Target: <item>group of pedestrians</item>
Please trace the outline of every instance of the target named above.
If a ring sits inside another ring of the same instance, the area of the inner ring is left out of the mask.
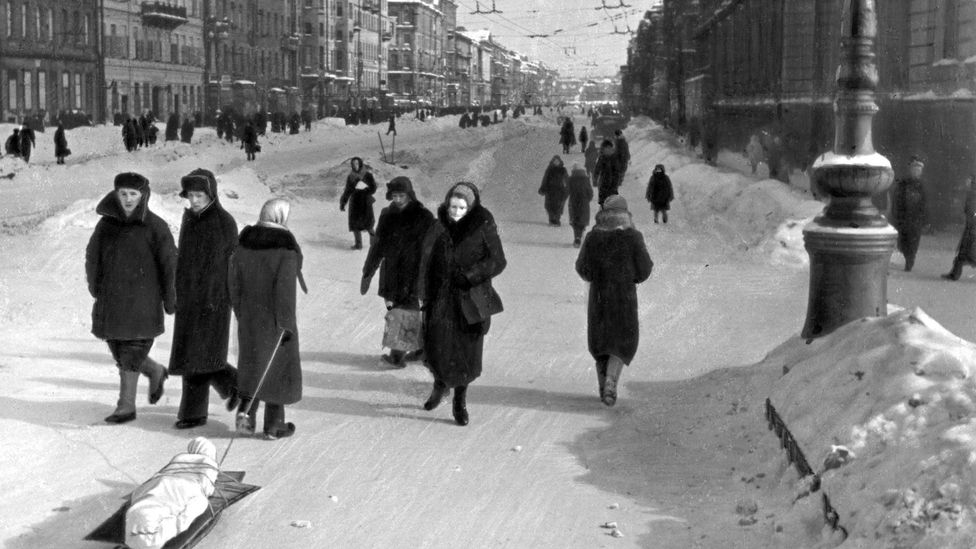
[[[36,145],[35,132],[31,127],[25,124],[19,128],[14,128],[11,134],[5,142],[4,151],[6,154],[21,158],[25,161],[29,163],[32,154],[32,150]]]

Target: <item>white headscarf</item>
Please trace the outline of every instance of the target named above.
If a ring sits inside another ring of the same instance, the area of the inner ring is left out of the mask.
[[[287,230],[287,223],[290,212],[290,204],[287,200],[280,198],[276,198],[267,201],[262,207],[259,217],[258,225],[262,226],[278,228]]]

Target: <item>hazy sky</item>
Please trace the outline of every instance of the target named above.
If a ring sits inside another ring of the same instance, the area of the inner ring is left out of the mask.
[[[492,11],[492,0],[454,0],[458,5],[458,24],[470,30],[489,29],[499,43],[559,70],[561,75],[584,76],[613,76],[626,61],[626,47],[630,37],[627,30],[635,31],[643,13],[660,0],[494,0],[494,8],[501,13],[474,15],[471,11]],[[549,35],[542,37],[531,37],[531,35]]]

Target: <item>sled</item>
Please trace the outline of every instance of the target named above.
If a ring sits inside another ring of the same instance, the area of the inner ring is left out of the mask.
[[[257,486],[241,483],[245,473],[241,471],[220,472],[215,485],[215,492],[209,497],[210,509],[193,521],[188,529],[167,542],[162,549],[190,549],[203,539],[215,525],[223,510],[260,488]],[[86,540],[113,543],[125,548],[125,517],[129,504],[127,500],[115,513],[84,538]]]

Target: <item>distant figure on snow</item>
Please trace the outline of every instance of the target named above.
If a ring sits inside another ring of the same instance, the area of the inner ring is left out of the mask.
[[[194,130],[194,126],[192,121],[188,116],[184,121],[181,127],[180,134],[180,141],[184,143],[191,143]]]
[[[957,280],[961,277],[963,265],[976,266],[976,175],[970,174],[967,179],[968,187],[964,205],[965,225],[950,272],[941,276],[949,280]]]
[[[589,141],[587,147],[584,152],[584,166],[587,173],[590,177],[593,177],[597,162],[600,154],[595,142],[596,141]]]
[[[8,138],[5,143],[5,153],[18,157],[20,156],[20,128],[14,128],[11,135]]]
[[[354,244],[351,249],[363,249],[361,232],[366,231],[372,238],[375,219],[372,203],[376,201],[373,196],[377,186],[373,176],[360,157],[353,157],[350,162],[351,170],[347,177],[344,191],[340,198],[340,211],[345,211],[348,204],[349,209],[348,218],[348,229],[354,236]]]
[[[576,139],[574,126],[572,120],[567,117],[563,122],[560,132],[560,139],[559,141],[562,146],[563,154],[570,154],[570,147],[576,144]]]
[[[918,157],[912,157],[909,166],[909,177],[897,180],[892,191],[892,223],[898,232],[898,249],[905,257],[904,271],[911,271],[913,267],[925,222],[926,198],[924,183],[921,178],[924,164]]]
[[[258,136],[254,127],[249,120],[245,125],[242,136],[242,143],[241,147],[245,150],[247,161],[253,161],[256,157],[256,153],[260,151],[260,147],[258,143]]]
[[[585,153],[588,141],[588,132],[586,126],[582,126],[579,133],[579,140],[581,148],[580,151],[581,153]]]
[[[67,141],[63,124],[60,121],[54,134],[54,138],[55,156],[58,164],[65,164],[65,157],[71,154]]]
[[[135,397],[140,373],[149,377],[149,403],[154,404],[162,397],[167,369],[147,356],[156,337],[164,332],[164,314],[174,314],[176,307],[175,275],[177,262],[177,250],[167,222],[149,210],[150,189],[148,180],[137,172],[118,173],[114,181],[115,190],[107,194],[96,207],[96,213],[101,216],[86,248],[86,277],[90,294],[95,299],[92,316],[92,335],[106,341],[118,368],[120,379],[119,399],[115,411],[105,418],[105,422],[120,424],[136,419]]]
[[[621,180],[619,163],[615,151],[613,142],[609,140],[604,140],[601,144],[598,159],[593,172],[593,185],[598,188],[598,204],[602,206],[606,198],[609,196],[617,194]]]
[[[593,198],[593,191],[589,176],[584,169],[580,168],[578,164],[574,164],[568,180],[569,223],[573,229],[574,237],[573,244],[576,248],[580,247],[583,234],[590,221],[590,203]]]
[[[670,208],[670,204],[674,197],[672,184],[662,164],[657,164],[654,169],[648,182],[645,197],[654,213],[654,223],[658,223],[659,213],[662,217],[663,223],[668,223],[668,212]]]
[[[589,351],[595,360],[601,401],[608,406],[613,406],[617,399],[617,387],[624,365],[630,364],[637,351],[639,339],[639,321],[636,285],[645,281],[650,276],[653,265],[642,235],[634,226],[624,198],[618,195],[611,195],[604,202],[603,209],[596,214],[596,226],[586,236],[576,262],[576,271],[584,281],[589,282],[587,325]]]
[[[33,147],[36,146],[35,134],[33,129],[29,126],[25,124],[21,129],[20,134],[20,154],[25,162],[29,162],[32,152]]]
[[[764,148],[757,134],[750,135],[750,140],[746,147],[746,155],[750,165],[752,174],[756,174],[758,166],[763,160],[764,156]]]
[[[388,124],[388,130],[386,134],[388,136],[391,132],[395,136],[397,135],[396,124],[396,117],[392,112],[389,117]]]
[[[623,184],[624,179],[630,163],[631,157],[629,149],[629,145],[621,130],[617,129],[614,133],[615,138],[614,143],[615,154],[617,159],[619,172],[618,176],[619,180],[619,184]]]
[[[565,204],[568,197],[567,182],[569,176],[561,158],[557,154],[550,161],[545,171],[538,193],[545,197],[544,206],[548,216],[548,222],[550,226],[560,226]]]
[[[360,293],[365,296],[377,269],[380,273],[378,293],[383,299],[387,310],[400,309],[413,312],[417,323],[417,332],[421,332],[420,319],[420,306],[417,289],[417,285],[424,238],[434,220],[433,216],[416,197],[411,180],[403,175],[392,179],[387,185],[386,197],[391,204],[380,212],[375,239],[370,243],[369,251],[363,266]],[[404,367],[407,360],[418,357],[419,347],[404,349],[391,347],[389,355],[384,355],[382,359],[393,366]]]

